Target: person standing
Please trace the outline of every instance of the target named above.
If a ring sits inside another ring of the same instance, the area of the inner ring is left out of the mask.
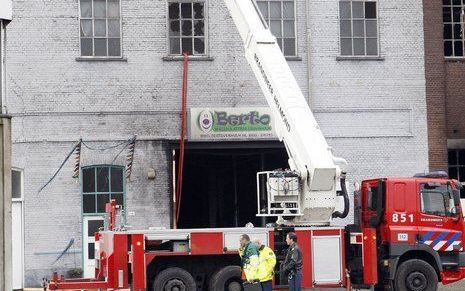
[[[259,257],[258,250],[256,246],[250,241],[250,237],[246,234],[240,235],[240,245],[239,254],[241,258],[241,265],[242,269],[245,274],[246,280],[249,282],[254,282],[258,280]]]
[[[263,291],[272,291],[272,279],[273,279],[276,262],[276,257],[274,251],[270,248],[262,244],[260,240],[256,239],[258,240],[254,240],[254,245],[258,248],[259,254],[259,260],[260,262],[258,272],[258,279],[260,282]]]
[[[289,280],[289,291],[301,291],[302,269],[302,254],[300,248],[297,243],[297,235],[293,232],[289,232],[286,237],[286,242],[289,247],[288,248],[284,264],[284,271],[287,275]]]

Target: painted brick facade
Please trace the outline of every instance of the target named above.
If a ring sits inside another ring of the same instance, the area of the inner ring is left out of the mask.
[[[463,81],[463,75],[465,72],[465,62],[460,58],[444,58],[443,18],[443,5],[442,1],[424,1],[425,47],[426,86],[427,94],[429,139],[429,148],[430,168],[433,170],[438,169],[447,170],[447,148],[465,148],[465,115],[461,112],[465,105],[465,85]]]
[[[167,53],[167,5],[165,1],[122,1],[123,61],[77,61],[79,45],[78,0],[51,1],[14,1],[15,20],[10,26],[8,73],[8,109],[13,116],[14,166],[24,169],[25,187],[25,286],[37,286],[43,277],[53,271],[81,266],[81,247],[82,225],[80,184],[72,176],[73,163],[68,162],[52,184],[39,195],[36,190],[54,173],[77,139],[82,138],[95,147],[107,146],[138,134],[132,177],[126,188],[127,211],[136,214],[126,217],[132,228],[170,227],[171,198],[171,149],[169,142],[178,139],[180,122],[180,99],[182,67],[180,62],[163,60]],[[428,168],[428,151],[425,92],[422,4],[420,0],[379,1],[380,59],[374,60],[339,60],[339,40],[338,1],[312,1],[296,0],[298,58],[288,62],[309,101],[322,128],[335,152],[349,161],[351,183],[369,177],[387,175],[410,175]],[[207,0],[208,12],[209,60],[190,62],[188,107],[248,107],[265,105],[265,101],[243,56],[243,45],[224,4],[218,0]],[[103,153],[83,148],[83,165],[110,163],[117,150]],[[74,250],[58,262],[52,263],[71,238],[76,240]],[[156,180],[146,179],[149,167],[156,170]],[[115,164],[123,164],[118,158]]]
[[[336,153],[349,161],[351,177],[355,181],[370,177],[388,175],[411,175],[415,172],[427,170],[428,165],[424,66],[422,13],[419,9],[422,5],[421,1],[378,1],[380,48],[381,60],[338,60],[338,1],[310,1],[309,31],[311,52],[310,73],[312,102],[316,116]]]
[[[445,85],[446,64],[444,61],[442,13],[442,3],[438,1],[424,1],[424,19],[425,41],[425,62],[426,90],[428,113],[429,156],[431,169],[444,169],[447,165],[447,150],[446,129],[446,94]]]

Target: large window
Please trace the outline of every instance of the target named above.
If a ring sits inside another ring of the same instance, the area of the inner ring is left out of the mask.
[[[448,151],[448,164],[449,176],[451,179],[455,179],[461,182],[465,182],[465,149],[453,149]],[[461,198],[464,199],[465,197],[465,189],[461,189]]]
[[[456,204],[451,190],[447,185],[435,185],[421,184],[421,212],[428,214],[442,216],[450,216],[454,215],[454,209]]]
[[[82,170],[82,196],[83,214],[94,214],[105,213],[105,204],[111,200],[109,199],[115,199],[118,205],[122,205],[124,208],[124,178],[123,174],[124,168],[117,166],[94,166],[90,167],[84,167]]]
[[[465,2],[462,2],[462,0],[443,0],[443,11],[444,33],[444,53],[446,57],[464,57],[464,35],[463,30],[464,20],[463,13],[465,6]]]
[[[348,1],[344,0],[339,2],[340,16],[340,50],[341,56],[378,56],[379,52],[378,33],[377,1]]]
[[[205,3],[198,1],[168,1],[169,35],[169,53],[172,55],[180,55],[184,53],[191,55],[206,55],[206,28]]]
[[[267,22],[273,35],[277,38],[277,42],[285,56],[296,56],[296,40],[295,17],[295,12],[294,1],[272,0],[256,0],[261,13]]]
[[[80,0],[80,40],[81,56],[86,57],[121,57],[121,30],[120,7],[120,0]]]

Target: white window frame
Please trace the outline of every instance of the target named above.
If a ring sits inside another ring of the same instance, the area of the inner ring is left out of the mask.
[[[202,59],[209,56],[210,52],[209,51],[209,13],[208,4],[209,4],[208,0],[166,0],[166,40],[167,48],[166,52],[168,57],[182,57],[182,51],[178,54],[171,54],[170,32],[169,3],[204,3],[204,40],[205,50],[204,54],[192,54],[187,57],[192,58],[197,58]],[[182,28],[180,25],[180,34],[182,34]],[[180,20],[182,20],[181,15],[180,16]],[[182,40],[180,44],[182,47]],[[192,25],[192,31],[194,28]],[[181,35],[179,39],[182,39]],[[193,35],[191,38],[195,38]]]
[[[94,32],[94,0],[91,0],[92,18],[82,18],[81,9],[81,0],[78,0],[78,11],[79,15],[78,19],[79,19],[78,25],[79,47],[79,59],[123,59],[123,37],[122,14],[122,1],[124,0],[119,0],[119,12],[120,42],[120,56],[109,56],[108,53],[108,17],[105,18],[106,22],[106,37],[96,37],[99,38],[103,38],[107,39],[107,56],[95,56],[95,50],[94,39],[96,38]],[[92,21],[92,50],[93,56],[83,56],[81,48],[81,39],[83,38],[81,35],[81,19],[88,20]],[[106,12],[108,9],[108,0],[105,0],[106,6]]]
[[[88,229],[89,225],[89,221],[100,220],[104,222],[103,225],[105,225],[105,214],[96,214],[94,215],[88,215],[82,216],[81,231],[82,234],[81,239],[82,261],[83,277],[92,277],[93,273],[88,274],[88,265],[92,260],[92,264],[95,264],[95,256],[99,254],[96,250],[96,243],[93,237],[89,243]],[[88,250],[88,244],[93,242],[95,251],[94,255],[94,259],[89,259],[88,256],[89,255]]]
[[[14,167],[10,170],[20,172],[20,180],[21,186],[20,184],[21,197],[19,198],[12,198],[12,201],[15,202],[23,202],[24,200],[24,170],[19,168]]]
[[[286,55],[284,51],[284,42],[283,44],[283,48],[281,49],[283,54],[286,58],[292,58],[299,57],[298,35],[297,26],[298,19],[297,16],[297,7],[298,1],[294,0],[260,0],[256,2],[280,2],[281,4],[281,38],[284,39],[284,20],[286,20],[282,17],[283,11],[283,7],[282,3],[287,1],[295,3],[294,4],[294,19],[293,17],[294,24],[294,36],[295,54],[293,55]],[[270,6],[268,3],[268,20],[264,17],[263,17],[269,28],[270,26]]]
[[[338,32],[339,54],[340,58],[359,58],[363,59],[370,58],[377,58],[381,57],[381,48],[380,41],[381,43],[380,30],[379,5],[379,0],[338,0]],[[353,38],[354,40],[353,33],[353,11],[351,11],[351,19],[350,17],[351,25],[351,29],[352,35],[350,38],[352,41],[352,54],[348,55],[342,55],[342,44],[341,39],[349,37],[341,37],[341,20],[342,20],[340,12],[340,6],[341,2],[363,2],[364,13],[365,11],[365,2],[372,2],[376,3],[376,11],[377,31],[377,55],[367,55],[367,47],[366,42],[367,38],[366,33],[366,26],[365,22],[367,18],[363,17],[364,23],[364,34],[363,39],[364,37],[365,55],[355,55],[354,53]]]
[[[6,112],[6,63],[5,59],[6,47],[6,24],[4,20],[0,19],[0,100],[2,104],[2,108],[0,108],[1,112]]]
[[[21,197],[19,198],[12,198],[12,203],[17,202],[21,203],[21,207],[22,235],[23,242],[22,240],[22,259],[21,257],[22,265],[22,282],[23,288],[25,285],[25,215],[24,194],[24,170],[20,168],[15,167],[11,167],[11,171],[15,171],[20,172],[20,184]]]

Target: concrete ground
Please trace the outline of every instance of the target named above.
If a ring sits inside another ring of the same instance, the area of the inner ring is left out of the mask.
[[[463,280],[463,281],[452,284],[445,286],[440,285],[440,286],[438,289],[438,291],[465,291],[465,280]],[[304,289],[304,291],[324,291],[329,289]],[[333,291],[345,291],[345,289],[333,289]],[[367,290],[359,290],[362,291],[369,291]]]
[[[446,286],[442,286],[438,289],[441,291],[464,291],[465,289],[465,281],[463,280],[454,284],[451,284]]]
[[[461,282],[460,282],[446,286],[440,286],[438,290],[441,291],[465,291],[465,281]],[[43,291],[43,289],[37,288],[27,288],[22,291]],[[329,289],[314,289],[311,291],[322,291],[327,290]],[[334,289],[334,291],[341,291],[345,291],[345,289]],[[310,291],[312,289],[303,289],[306,291]]]
[[[465,280],[462,281],[454,284],[451,284],[447,286],[443,286],[441,285],[438,290],[441,291],[465,291]],[[35,288],[27,288],[23,290],[26,291],[43,291],[43,289]],[[329,289],[315,289],[311,291],[322,291],[327,290]],[[336,291],[345,291],[345,289],[333,289]],[[305,291],[309,291],[312,289],[305,289]]]

